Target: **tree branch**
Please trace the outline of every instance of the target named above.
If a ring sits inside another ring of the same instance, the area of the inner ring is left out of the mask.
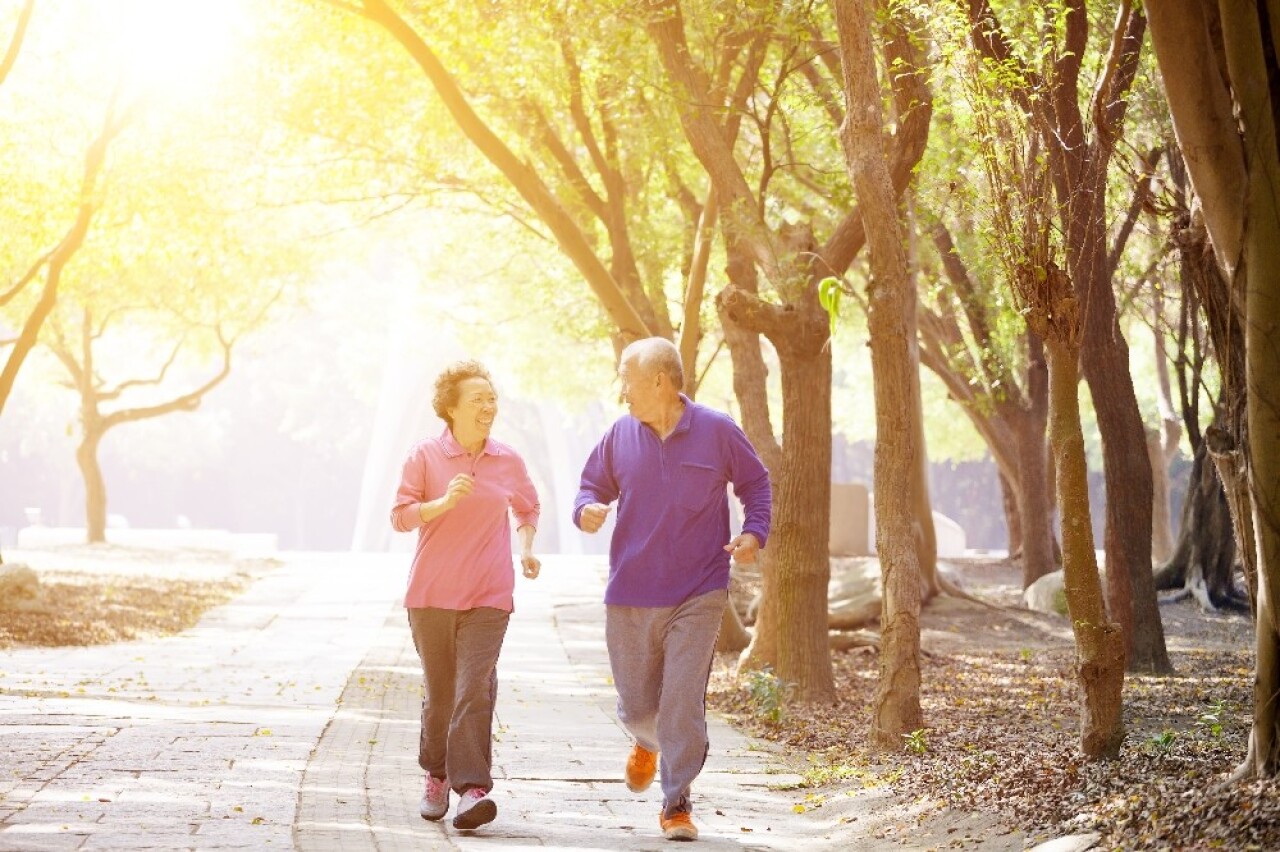
[[[926,57],[912,39],[903,22],[895,16],[889,16],[882,30],[882,35],[894,102],[898,111],[896,126],[892,138],[894,146],[890,164],[890,175],[896,199],[900,197],[910,184],[915,169],[923,156],[927,143],[932,114],[932,94],[927,82]],[[819,265],[830,274],[838,277],[844,274],[866,241],[862,208],[859,204],[839,223],[819,252]]]
[[[1096,132],[1107,145],[1118,136],[1126,107],[1126,95],[1136,75],[1138,57],[1145,28],[1145,19],[1140,8],[1134,8],[1131,0],[1122,0],[1111,36],[1109,49],[1091,99],[1090,112]]]
[[[1143,168],[1135,184],[1133,195],[1120,228],[1107,258],[1106,280],[1112,280],[1139,216],[1149,203],[1155,169],[1163,153],[1163,147],[1156,147],[1140,158],[1140,162]]]
[[[24,289],[29,282],[33,280],[53,254],[52,250],[38,258],[23,276],[9,289],[0,294],[0,307],[6,305]]]
[[[809,339],[813,331],[814,319],[788,306],[780,306],[766,301],[742,288],[726,286],[718,296],[718,303],[727,316],[742,329],[764,335],[777,345],[785,345],[788,338]],[[821,337],[826,338],[825,326],[821,331]]]
[[[100,202],[98,180],[103,169],[109,144],[123,129],[133,116],[133,109],[118,110],[119,90],[118,86],[110,98],[102,128],[87,150],[80,192],[80,202],[75,220],[56,248],[49,254],[44,287],[36,304],[26,321],[0,372],[0,413],[2,413],[12,390],[18,372],[27,356],[38,340],[40,330],[56,303],[61,273],[66,264],[82,246]]]
[[[106,415],[101,422],[103,431],[125,422],[131,422],[156,417],[176,411],[192,411],[199,407],[203,396],[223,381],[230,373],[232,348],[237,338],[227,340],[220,326],[215,331],[223,352],[223,363],[219,372],[198,388],[162,403],[153,405],[119,410]]]
[[[540,108],[531,101],[527,101],[528,106],[540,131],[540,139],[554,160],[560,167],[570,185],[582,200],[587,209],[603,223],[607,220],[607,213],[604,201],[590,184],[585,175],[578,166],[577,161],[561,140]]]
[[[363,15],[381,26],[401,44],[428,78],[460,129],[476,147],[508,180],[555,236],[557,243],[582,274],[625,339],[631,340],[649,336],[650,330],[613,276],[596,255],[585,235],[556,199],[536,172],[513,153],[474,110],[455,80],[433,51],[408,23],[395,12],[385,0],[364,0]]]
[[[774,249],[768,229],[759,214],[760,207],[733,155],[732,146],[719,123],[715,121],[707,83],[691,60],[685,34],[682,14],[678,0],[653,0],[647,28],[658,50],[662,65],[678,94],[677,109],[687,139],[720,196],[726,222],[749,249],[770,280],[777,282],[782,279],[780,259]]]
[[[27,0],[19,15],[15,30],[3,60],[0,60],[0,85],[3,84],[14,65],[24,42],[27,29],[33,10],[35,0]]]

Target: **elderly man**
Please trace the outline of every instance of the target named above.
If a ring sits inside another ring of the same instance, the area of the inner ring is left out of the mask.
[[[728,416],[692,401],[683,394],[683,370],[677,348],[665,338],[649,338],[632,343],[623,351],[618,372],[629,414],[618,419],[607,431],[586,462],[574,508],[574,522],[588,534],[599,531],[617,500],[618,516],[610,547],[610,572],[605,594],[607,643],[617,694],[618,717],[635,741],[626,765],[625,780],[632,791],[641,792],[653,782],[660,755],[663,805],[659,823],[668,840],[695,840],[698,832],[691,818],[690,788],[705,763],[708,747],[704,700],[718,630],[728,598],[730,560],[752,563],[767,539],[771,515],[771,491],[768,473],[741,429]],[[726,485],[731,484],[746,513],[742,533],[731,538]]]

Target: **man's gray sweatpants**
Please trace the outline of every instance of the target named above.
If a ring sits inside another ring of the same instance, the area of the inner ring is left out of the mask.
[[[447,778],[453,790],[460,793],[475,786],[487,792],[492,789],[492,723],[497,692],[496,665],[511,614],[502,609],[483,607],[462,611],[434,608],[410,608],[407,612],[413,639],[423,667],[425,692],[422,704],[419,761],[421,768],[437,778]]]
[[[659,754],[664,817],[691,809],[688,791],[704,765],[709,747],[705,717],[705,696],[718,632],[727,600],[727,591],[719,590],[699,595],[673,607],[639,607],[612,605],[606,606],[606,638],[616,690],[619,719],[641,747]]]

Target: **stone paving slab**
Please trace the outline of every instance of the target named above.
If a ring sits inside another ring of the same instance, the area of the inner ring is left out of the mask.
[[[337,554],[292,554],[281,566],[261,563],[262,575],[242,597],[209,613],[196,627],[176,637],[99,647],[10,650],[0,656],[0,850],[85,849],[290,849],[300,782],[308,760],[352,672],[381,630],[389,606],[403,588],[403,557]],[[178,572],[216,576],[220,569],[206,556]],[[37,554],[28,554],[27,562],[39,565]]]
[[[494,753],[496,821],[475,832],[457,832],[447,822],[423,822],[416,812],[423,776],[416,762],[421,675],[402,612],[394,612],[385,622],[383,635],[356,671],[304,774],[295,841],[301,852],[329,850],[511,850],[535,848],[586,850],[670,850],[657,828],[661,797],[657,783],[646,793],[632,794],[622,781],[622,768],[630,743],[615,717],[615,700],[603,638],[603,561],[562,556],[545,559],[541,578],[517,585],[515,611],[500,660]],[[805,791],[786,792],[801,780],[784,766],[773,745],[743,737],[718,718],[710,718],[711,753],[692,795],[702,848],[718,850],[939,849],[969,834],[964,848],[976,848],[978,832],[990,833],[990,820],[957,816],[920,829],[913,814],[881,789],[863,792],[799,814]],[[984,837],[982,849],[1022,849],[1019,836]]]
[[[356,852],[406,850],[670,850],[657,831],[660,791],[631,794],[620,779],[629,741],[617,723],[603,637],[603,563],[599,558],[547,557],[539,581],[517,580],[517,607],[502,655],[494,750],[498,820],[477,832],[456,832],[445,822],[428,824],[416,814],[423,776],[416,764],[421,677],[400,601],[407,555],[291,554],[238,598],[178,637],[104,647],[16,650],[0,655],[0,852],[39,850],[287,850]],[[702,847],[719,850],[926,849],[947,847],[964,837],[964,849],[1021,850],[1021,837],[993,835],[989,819],[960,815],[916,825],[918,814],[879,789],[830,799],[823,807],[795,813],[804,795],[772,746],[742,736],[712,717],[710,758],[693,794]]]

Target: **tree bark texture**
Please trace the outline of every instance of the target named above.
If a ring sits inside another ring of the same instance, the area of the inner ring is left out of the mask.
[[[1090,390],[1102,439],[1106,498],[1104,548],[1106,555],[1107,600],[1110,611],[1125,631],[1127,662],[1130,671],[1164,673],[1171,671],[1152,578],[1151,541],[1152,513],[1152,470],[1147,457],[1145,432],[1130,371],[1128,346],[1120,330],[1112,282],[1105,272],[1105,163],[1094,159],[1086,167],[1092,178],[1076,186],[1068,205],[1071,235],[1067,241],[1068,268],[1076,285],[1077,298],[1084,307],[1081,366]]]
[[[910,410],[913,414],[912,434],[911,442],[914,448],[915,468],[912,478],[913,536],[916,546],[918,568],[921,576],[922,604],[942,593],[943,589],[938,573],[937,537],[929,489],[927,447],[924,424],[922,394],[920,383],[920,363],[918,355],[918,337],[915,322],[917,296],[914,279],[907,273],[905,296],[907,303],[905,308],[908,327],[908,357],[910,372]]]
[[[1174,546],[1174,538],[1170,502],[1170,479],[1168,469],[1170,460],[1165,450],[1165,441],[1161,433],[1150,428],[1147,432],[1147,453],[1152,472],[1152,560],[1157,563],[1162,563],[1171,558]]]
[[[1243,443],[1226,436],[1247,471],[1256,551],[1256,661],[1253,722],[1248,753],[1236,775],[1274,777],[1280,769],[1280,629],[1275,597],[1280,583],[1280,313],[1280,224],[1275,187],[1280,184],[1280,155],[1277,151],[1275,117],[1280,94],[1273,86],[1280,75],[1276,57],[1280,2],[1208,4],[1189,0],[1169,0],[1156,6],[1152,21],[1153,40],[1179,142],[1223,275],[1231,284],[1232,314],[1244,317],[1247,438]],[[1231,481],[1223,477],[1229,503],[1233,502]]]
[[[1237,549],[1225,492],[1208,454],[1206,442],[1201,441],[1194,454],[1178,537],[1171,557],[1155,572],[1157,590],[1181,589],[1193,596],[1205,611],[1214,611],[1220,608],[1239,608],[1247,604],[1234,590],[1233,576]]]
[[[1066,596],[1078,654],[1077,673],[1082,695],[1081,746],[1084,755],[1091,760],[1115,758],[1124,738],[1121,692],[1124,678],[1125,656],[1120,626],[1107,619],[1095,553],[1089,506],[1087,469],[1078,403],[1077,348],[1051,338],[1046,340],[1050,389],[1049,436],[1056,462],[1058,502],[1062,513],[1062,540]]]
[[[772,618],[788,641],[777,642],[775,672],[784,682],[796,684],[801,701],[830,702],[836,695],[831,671],[826,613],[830,566],[827,523],[830,507],[831,440],[829,430],[831,399],[831,358],[809,352],[778,351],[782,378],[784,443],[780,476],[774,485],[775,511],[770,539],[761,617]],[[813,518],[822,518],[824,525],[820,535],[813,528]]]
[[[1022,564],[1024,590],[1040,578],[1056,570],[1057,562],[1054,549],[1053,512],[1050,495],[1052,489],[1048,470],[1046,436],[1048,417],[1048,373],[1042,340],[1033,332],[1027,331],[1028,354],[1026,404],[1013,419],[1020,474],[1018,494],[1019,515],[1022,520],[1023,544]]]
[[[868,325],[872,362],[876,417],[874,476],[877,550],[881,564],[883,591],[881,624],[880,677],[873,703],[872,742],[881,749],[901,748],[904,736],[922,727],[919,630],[921,587],[917,544],[913,524],[917,495],[912,479],[920,462],[916,436],[918,396],[914,392],[911,351],[914,339],[912,284],[907,265],[904,236],[882,143],[883,115],[870,27],[874,12],[873,0],[835,0],[835,12],[840,39],[847,106],[842,132],[848,168],[864,212],[872,275],[869,291]]]
[[[1247,190],[1244,218],[1245,353],[1247,392],[1248,467],[1257,553],[1257,655],[1251,747],[1252,769],[1257,776],[1271,777],[1280,772],[1280,614],[1277,610],[1280,592],[1280,196],[1280,152],[1277,148],[1276,110],[1280,105],[1280,62],[1277,58],[1280,0],[1268,0],[1254,4],[1222,4],[1222,30],[1228,67],[1246,140]]]
[[[1002,498],[1002,505],[1006,521],[1008,554],[1010,559],[1020,559],[1022,555],[1022,549],[1023,543],[1020,510],[1018,504],[1018,496],[1009,480],[1002,472],[998,474]]]
[[[1089,36],[1089,16],[1084,0],[1066,4],[1063,42],[1047,79],[1037,68],[1024,68],[1027,85],[1013,93],[1019,104],[1033,114],[1047,153],[1064,239],[1066,262],[1082,313],[1081,365],[1095,405],[1102,439],[1107,500],[1105,538],[1108,604],[1124,630],[1128,666],[1134,671],[1170,671],[1151,573],[1151,471],[1146,459],[1144,430],[1129,371],[1128,348],[1118,326],[1108,250],[1105,189],[1109,163],[1122,129],[1129,91],[1136,73],[1146,20],[1140,5],[1123,2],[1092,97],[1087,121],[1080,104],[1080,75]],[[988,0],[969,0],[969,13],[975,47],[985,56],[1001,62],[1017,62]]]

